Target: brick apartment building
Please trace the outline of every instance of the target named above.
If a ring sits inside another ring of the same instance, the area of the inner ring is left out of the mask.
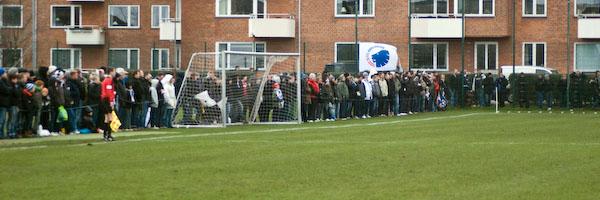
[[[185,66],[192,53],[228,50],[265,52],[302,52],[301,64],[306,71],[315,72],[322,71],[326,64],[354,62],[355,27],[354,0],[88,0],[1,0],[1,29],[2,66],[34,67],[55,65],[65,68],[74,67],[91,68],[108,65],[133,69],[154,70]],[[451,71],[461,68],[461,53],[462,21],[459,0],[412,0],[412,14],[409,20],[409,0],[357,0],[359,4],[358,35],[359,42],[374,42],[391,44],[397,47],[401,65],[406,69],[409,65],[409,37],[412,49],[412,69]],[[572,0],[570,7],[565,0],[515,0],[515,65],[545,66],[566,72],[567,68],[578,71],[595,71],[600,69],[600,17],[600,0]],[[465,67],[466,71],[483,70],[497,70],[499,66],[512,65],[513,0],[466,0],[465,41]],[[180,19],[180,24],[163,17]],[[244,65],[249,63],[230,63],[229,66]]]

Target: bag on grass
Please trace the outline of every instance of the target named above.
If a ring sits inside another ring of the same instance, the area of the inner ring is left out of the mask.
[[[65,108],[63,107],[65,106],[62,106],[58,107],[58,114],[57,121],[58,123],[68,121],[68,114]]]
[[[113,132],[118,132],[119,128],[121,125],[121,123],[118,117],[114,111],[112,113],[112,118],[113,120],[111,122],[110,127]]]

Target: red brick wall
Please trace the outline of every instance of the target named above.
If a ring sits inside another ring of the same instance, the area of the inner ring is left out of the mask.
[[[183,0],[182,64],[184,68],[190,56],[193,52],[215,51],[215,42],[239,42],[266,41],[268,52],[296,52],[298,41],[306,44],[306,69],[311,72],[322,71],[324,65],[334,62],[334,42],[354,42],[354,18],[335,18],[334,0],[302,0],[302,38],[253,38],[248,36],[248,18],[221,18],[215,16],[215,0]],[[171,17],[175,14],[175,0],[140,1],[136,0],[108,0],[103,3],[72,3],[82,5],[83,24],[107,26],[108,4],[140,4],[140,29],[106,29],[106,45],[93,47],[83,46],[83,66],[89,68],[107,64],[107,48],[140,48],[140,66],[144,69],[150,69],[151,47],[172,48],[172,43],[165,41],[159,41],[159,30],[150,28],[151,4],[171,4]],[[584,41],[577,38],[577,19],[573,15],[568,17],[571,21],[571,43],[566,44],[566,1],[548,1],[547,18],[522,18],[521,0],[517,0],[516,17],[516,65],[522,65],[522,42],[547,42],[547,66],[565,71],[567,66],[567,47],[572,57],[574,42]],[[397,46],[401,64],[407,69],[408,63],[408,18],[407,1],[389,0],[376,0],[375,17],[365,17],[359,19],[359,40],[363,42],[377,42],[386,43]],[[474,43],[481,41],[493,41],[499,43],[499,65],[512,65],[512,8],[511,1],[496,0],[495,17],[469,17],[466,22],[465,69],[472,71],[474,67]],[[71,4],[65,0],[38,1],[38,66],[50,65],[50,48],[57,47],[66,48],[64,29],[50,29],[50,5]],[[297,9],[298,0],[267,0],[267,13],[287,13],[298,16]],[[450,71],[461,68],[460,39],[434,40],[412,39],[412,41],[436,41],[449,43]],[[25,5],[25,16],[31,16],[29,1],[22,1]],[[25,51],[25,66],[31,65],[31,53]],[[453,0],[450,0],[450,13],[453,13]],[[572,58],[569,67],[574,67]],[[10,0],[5,2],[20,2],[17,0]],[[29,46],[29,42],[24,42],[23,46]],[[30,33],[25,27],[22,31]],[[599,40],[586,40],[599,42]]]

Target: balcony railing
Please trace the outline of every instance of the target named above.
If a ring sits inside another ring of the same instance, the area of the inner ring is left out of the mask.
[[[433,15],[429,16],[425,15],[413,15],[411,21],[411,37],[416,38],[462,38],[462,29],[461,18],[456,16],[450,15]]]
[[[172,41],[175,40],[181,40],[181,20],[177,19],[162,19],[159,25],[160,31],[160,40]]]
[[[596,16],[582,16],[584,15],[578,17],[578,38],[583,39],[600,39],[600,17]]]
[[[98,26],[85,26],[73,26],[65,29],[66,35],[66,43],[69,45],[105,45],[105,33],[103,28]]]
[[[254,16],[249,19],[249,26],[248,24],[249,32],[249,37],[262,38],[294,38],[296,34],[295,33],[295,19],[293,15],[287,14],[268,14],[266,15]]]

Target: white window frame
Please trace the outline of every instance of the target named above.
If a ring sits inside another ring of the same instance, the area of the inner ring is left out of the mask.
[[[3,28],[23,28],[23,5],[10,4],[8,5],[0,5],[0,27]],[[4,26],[4,22],[2,18],[1,17],[3,14],[4,7],[19,7],[20,9],[20,25],[18,26]]]
[[[153,55],[155,50],[158,51],[158,68],[155,70],[159,70],[170,69],[170,49],[168,48],[151,48],[150,60],[151,60],[150,70],[154,70],[154,57]],[[161,66],[162,62],[162,58],[163,50],[166,50],[167,56],[167,68],[162,68]]]
[[[71,59],[70,62],[70,69],[82,69],[83,64],[82,61],[83,54],[82,53],[82,49],[80,48],[51,48],[50,53],[50,63],[52,66],[53,56],[53,51],[58,50],[69,50]],[[81,66],[75,66],[74,68],[74,53],[75,51],[79,51],[79,55],[80,55],[78,59],[79,61],[79,65]]]
[[[494,70],[499,70],[499,66],[498,65],[499,61],[498,55],[499,57],[499,49],[498,42],[475,42],[474,47],[474,71],[478,71],[477,65],[478,53],[477,49],[478,45],[485,45],[485,69],[482,70],[486,71],[490,71],[489,66],[489,57],[488,46],[491,45],[496,45],[496,69]]]
[[[364,8],[363,0],[356,0],[359,1],[359,7],[358,11],[359,13],[358,17],[363,18],[371,18],[376,16],[376,0],[372,0],[373,4],[373,13],[371,14],[363,14]],[[336,18],[351,18],[357,16],[354,14],[338,14],[337,2],[339,0],[333,0],[334,6],[333,5],[334,13]]]
[[[151,28],[155,29],[160,28],[160,24],[164,19],[166,19],[170,18],[170,6],[168,5],[152,5],[151,8]],[[159,20],[158,18],[159,25],[157,26],[156,27],[153,23],[154,19],[154,13],[155,15],[154,8],[157,8],[158,6],[158,14]],[[162,10],[165,6],[167,9],[167,14],[166,12],[167,18],[161,18],[162,14],[163,14]]]
[[[547,0],[544,0],[544,14],[537,14],[537,8],[536,4],[535,4],[537,0],[523,0],[522,3],[522,16],[525,17],[547,17],[547,9],[548,5],[547,4]],[[526,14],[525,5],[526,1],[533,1],[533,7],[532,14]]]
[[[575,0],[574,3],[573,8],[574,10],[573,15],[576,17],[580,16],[577,12],[577,0]],[[600,17],[600,14],[581,14],[581,16],[592,17]]]
[[[20,51],[19,66],[16,66],[22,68],[23,66],[23,49],[21,48],[0,48],[0,66],[6,67],[8,66],[4,66],[3,59],[4,56],[3,51],[7,49],[18,49]]]
[[[346,45],[350,44],[354,45],[357,43],[353,42],[335,42],[334,47],[334,63],[337,63],[338,62],[337,53],[338,45]],[[360,46],[360,42],[358,45]]]
[[[140,5],[109,5],[108,8],[108,17],[107,21],[108,25],[108,28],[115,29],[139,29],[141,26],[142,21],[140,17],[142,12],[140,8]],[[111,22],[111,17],[110,12],[111,14],[111,8],[113,8],[114,7],[127,7],[127,26],[113,26]],[[137,7],[138,11],[137,16],[138,22],[137,26],[131,26],[131,8],[133,7]]]
[[[577,67],[577,45],[586,44],[600,44],[600,42],[575,42],[573,48],[573,71],[590,72],[596,72],[596,70],[578,70]],[[600,63],[599,64],[600,66]]]
[[[449,58],[449,54],[450,46],[449,42],[412,42],[411,45],[420,44],[434,44],[433,59],[434,57],[433,64],[433,69],[429,69],[415,68],[411,66],[412,71],[413,70],[430,71],[435,71],[444,72],[449,71],[450,67]],[[445,44],[446,46],[446,69],[438,69],[437,64],[437,52],[438,44]],[[413,51],[414,48],[411,47],[411,51]],[[412,54],[414,58],[414,53],[412,53]]]
[[[411,16],[416,16],[416,17],[420,16],[427,17],[431,16],[435,17],[440,16],[449,16],[450,12],[449,7],[450,7],[450,3],[448,3],[452,0],[447,0],[446,13],[438,13],[437,10],[438,4],[437,0],[434,0],[434,8],[433,6],[434,13],[428,13],[430,14],[424,13],[411,13]],[[409,9],[412,9],[412,2],[411,0],[411,5],[409,5]]]
[[[483,8],[484,8],[483,4],[483,0],[479,0],[479,14],[467,14],[464,16],[469,17],[495,17],[496,0],[492,0],[492,13],[490,14],[483,14]],[[459,12],[458,1],[460,0],[454,0],[454,15],[457,16],[462,16],[461,12],[460,14]]]
[[[238,18],[242,17],[243,18],[255,16],[258,14],[258,0],[252,0],[253,2],[253,13],[248,15],[231,14],[231,0],[226,0],[228,1],[227,10],[228,14],[223,14],[222,16],[219,12],[220,3],[219,0],[215,0],[215,16],[221,18]],[[268,0],[265,0],[264,2],[264,6],[263,11],[264,9],[264,15],[267,15],[267,8]]]
[[[216,58],[217,62],[215,62],[215,69],[218,70],[222,70],[219,67],[221,61],[220,60],[221,52],[219,52],[219,46],[222,44],[227,44],[227,50],[229,50],[230,49],[232,44],[252,44],[253,46],[253,52],[256,52],[256,44],[262,44],[264,47],[264,52],[267,52],[267,43],[265,42],[216,42],[215,45],[215,52],[217,52],[217,54]],[[226,66],[226,70],[235,70],[233,66],[229,66],[231,65],[231,57],[228,57],[227,60]],[[255,66],[253,66],[257,69],[254,69],[260,71],[264,70],[264,68],[260,68],[260,69]],[[251,70],[248,68],[241,67],[238,69],[245,70]],[[252,60],[253,64],[255,64],[256,60]]]
[[[533,46],[532,53],[532,65],[530,66],[535,66],[540,67],[536,65],[537,63],[537,45],[539,44],[543,44],[544,46],[544,66],[541,66],[545,68],[547,67],[547,56],[548,58],[547,49],[547,43],[545,42],[523,42],[522,45],[522,65],[525,66],[529,66],[525,64],[525,45],[530,44],[534,45]]]
[[[79,26],[83,25],[83,11],[81,5],[51,5],[50,10],[50,28],[67,28],[71,26]],[[55,7],[70,7],[71,17],[71,19],[70,26],[54,26],[54,17],[53,19],[54,14],[53,12]],[[79,25],[75,25],[75,7],[78,7],[79,9]]]
[[[139,48],[109,48],[108,50],[110,56],[110,51],[113,50],[127,50],[127,67],[124,69],[129,70],[136,70],[140,69],[141,65],[140,62],[141,52]],[[131,66],[131,51],[133,51],[134,50],[138,52],[137,61],[138,65],[136,69],[132,69]]]

